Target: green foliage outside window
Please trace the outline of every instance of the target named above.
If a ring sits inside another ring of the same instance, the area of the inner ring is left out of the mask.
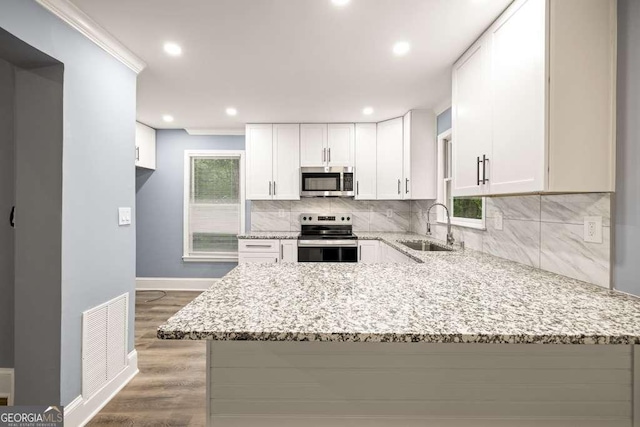
[[[192,202],[197,203],[211,203],[215,204],[238,203],[240,194],[239,159],[216,159],[198,158],[193,160],[193,171],[194,177],[192,193]]]
[[[458,218],[477,219],[482,219],[482,198],[454,198],[453,203],[454,207],[454,211],[453,216]]]

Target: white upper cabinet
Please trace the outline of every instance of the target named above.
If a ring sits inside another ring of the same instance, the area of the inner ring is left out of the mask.
[[[246,162],[247,166],[246,181],[246,198],[250,200],[273,200],[273,125],[269,124],[255,124],[253,125],[247,125],[245,134],[246,144]]]
[[[246,184],[247,200],[299,200],[300,173],[299,169],[300,143],[300,128],[298,124],[251,124],[246,126],[246,137],[247,169]]]
[[[376,159],[377,127],[376,123],[359,123],[355,125],[355,173],[356,189],[355,199],[360,200],[376,200]]]
[[[321,167],[326,166],[327,161],[328,129],[327,124],[300,124],[300,167]]]
[[[490,59],[488,37],[482,37],[466,52],[454,66],[452,80],[453,85],[452,102],[452,122],[453,158],[455,159],[452,170],[453,186],[452,191],[453,195],[463,195],[470,196],[482,194],[485,190],[480,172],[482,168],[480,162],[483,157],[491,157],[491,136],[490,87]]]
[[[540,192],[598,192],[615,191],[615,108],[616,0],[516,0],[460,59],[453,67],[453,192],[455,196],[491,195]]]
[[[275,200],[298,200],[300,196],[300,125],[296,124],[273,124],[273,195]]]
[[[327,159],[327,165],[339,167],[353,167],[355,154],[355,129],[354,124],[328,124]]]
[[[397,200],[402,199],[403,161],[403,117],[389,120],[377,124],[377,198],[383,200]]]
[[[135,166],[148,169],[156,170],[156,130],[136,121],[135,150]]]
[[[403,199],[437,199],[437,169],[436,120],[434,112],[430,110],[412,110],[403,117],[403,172],[402,193]]]

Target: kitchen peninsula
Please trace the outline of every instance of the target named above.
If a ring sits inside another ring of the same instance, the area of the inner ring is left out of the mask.
[[[416,260],[411,264],[242,264],[167,321],[157,332],[160,339],[208,339],[208,405],[211,426],[425,426],[464,426],[632,426],[632,409],[640,395],[631,391],[640,385],[634,347],[640,343],[640,299],[467,249],[450,252],[419,252],[402,245],[403,241],[424,240],[424,236],[409,234],[359,233],[358,239],[376,239]],[[275,238],[267,233],[243,236],[247,238]],[[295,238],[294,234],[278,234],[278,238]]]

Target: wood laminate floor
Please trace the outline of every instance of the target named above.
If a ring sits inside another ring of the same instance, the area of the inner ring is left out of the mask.
[[[167,292],[167,296],[154,302],[144,302],[162,294],[156,292],[137,292],[136,299],[135,342],[138,355],[139,374],[87,425],[91,427],[118,426],[174,426],[197,427],[205,426],[206,398],[206,349],[204,341],[164,341],[156,338],[156,328],[200,293],[181,291],[179,292]]]

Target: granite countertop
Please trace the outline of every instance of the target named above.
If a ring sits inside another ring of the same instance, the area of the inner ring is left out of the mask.
[[[298,239],[300,232],[289,232],[285,231],[277,232],[256,232],[254,231],[243,234],[237,236],[238,239],[276,239],[280,240],[291,239]]]
[[[400,245],[402,241],[431,240],[417,234],[357,233],[359,238],[381,240],[415,259],[414,264],[241,264],[221,281],[195,299],[158,329],[160,339],[194,339],[284,341],[425,342],[587,344],[640,344],[640,299],[479,252],[464,250],[449,252],[419,252]]]

